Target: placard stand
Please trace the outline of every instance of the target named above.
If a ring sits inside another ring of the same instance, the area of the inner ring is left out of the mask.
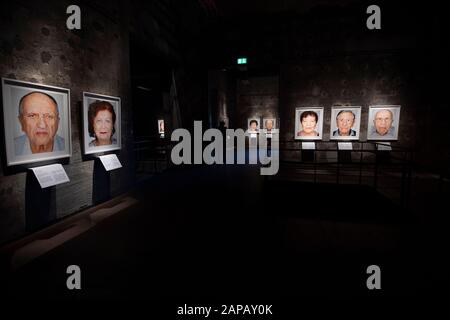
[[[352,154],[353,146],[351,142],[337,142],[337,148],[338,162],[341,163],[351,163],[352,161]]]
[[[99,155],[95,156],[94,164],[93,177],[93,182],[92,201],[95,205],[106,201],[111,198],[111,184],[110,171],[117,169],[122,167],[122,166],[116,154],[110,154],[106,155]]]
[[[271,157],[272,152],[271,148],[272,150],[272,134],[270,133],[271,134],[266,134],[267,146],[266,156],[269,157]]]
[[[301,155],[302,161],[308,161],[313,162],[315,158],[315,152],[316,146],[315,142],[302,142],[302,146]]]
[[[390,163],[391,161],[391,153],[388,151],[392,151],[392,148],[390,142],[384,142],[380,143],[376,143],[377,149],[376,159],[377,163]]]
[[[56,219],[56,190],[55,186],[62,183],[69,182],[69,179],[62,165],[60,164],[54,164],[52,165],[30,168],[26,175],[25,196],[25,224],[27,232],[31,232],[41,228],[47,225]]]

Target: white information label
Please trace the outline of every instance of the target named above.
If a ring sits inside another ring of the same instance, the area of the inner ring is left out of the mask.
[[[390,142],[384,142],[381,144],[377,144],[377,149],[380,151],[392,151],[392,148]]]
[[[271,133],[267,133],[266,136],[267,139],[270,139],[268,138],[272,139],[272,134]]]
[[[100,159],[105,168],[106,171],[109,171],[117,169],[122,167],[122,166],[116,154],[109,154],[107,155],[99,156]]]
[[[250,136],[250,138],[255,139],[257,138],[257,134],[255,133],[251,133]]]
[[[315,147],[315,142],[302,142],[302,150],[313,150],[317,149]]]
[[[51,165],[43,166],[39,167],[31,168],[41,187],[41,188],[45,188],[68,182],[70,181],[62,165],[60,164],[53,164]]]
[[[353,146],[351,142],[338,142],[338,150],[353,150]]]

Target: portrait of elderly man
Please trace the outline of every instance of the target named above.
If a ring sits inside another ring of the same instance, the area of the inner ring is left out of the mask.
[[[19,102],[19,110],[18,118],[21,129],[24,134],[14,139],[15,156],[19,156],[32,154],[45,153],[65,150],[65,143],[64,138],[60,137],[57,133],[60,119],[59,114],[58,105],[55,99],[51,96],[43,92],[33,91],[23,96]]]
[[[272,131],[273,127],[273,120],[271,119],[269,119],[265,121],[265,128],[268,132]]]
[[[263,119],[264,126],[263,127],[265,132],[270,134],[271,133],[277,133],[278,131],[276,123],[276,120],[273,118],[267,118]]]
[[[352,110],[342,110],[337,114],[336,119],[336,123],[337,129],[333,132],[333,136],[356,136],[356,131],[352,129],[354,125],[356,116],[355,115]]]
[[[380,138],[387,137],[393,138],[395,133],[395,128],[393,125],[394,120],[394,116],[392,111],[388,109],[381,109],[375,113],[373,120],[374,126],[370,137],[376,138]]]

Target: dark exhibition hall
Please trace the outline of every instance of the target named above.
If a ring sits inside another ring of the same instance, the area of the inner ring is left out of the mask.
[[[0,75],[1,79],[0,146],[0,286],[2,301],[41,300],[76,301],[109,300],[145,300],[158,306],[165,319],[233,318],[278,319],[299,308],[305,298],[354,299],[395,299],[399,297],[443,297],[448,290],[448,212],[450,192],[450,107],[448,103],[449,46],[448,17],[440,2],[333,0],[117,0],[39,1],[0,1]]]

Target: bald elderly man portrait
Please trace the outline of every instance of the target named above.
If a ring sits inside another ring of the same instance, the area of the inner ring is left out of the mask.
[[[394,115],[392,111],[388,109],[381,109],[375,113],[373,121],[374,126],[370,136],[373,138],[393,138],[395,133],[395,128],[393,125],[394,119]]]
[[[55,99],[51,96],[42,92],[34,91],[25,95],[20,99],[19,106],[19,112],[18,119],[22,130],[24,134],[14,139],[15,152],[16,156],[28,155],[32,154],[45,153],[65,150],[65,142],[63,138],[56,134],[58,130],[59,122],[59,114],[58,105]]]

